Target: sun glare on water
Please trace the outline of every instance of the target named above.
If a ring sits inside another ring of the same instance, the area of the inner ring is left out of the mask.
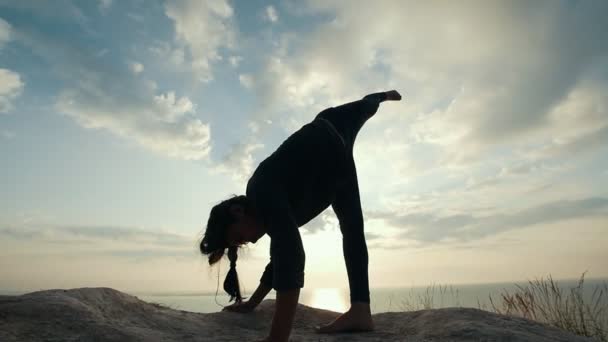
[[[348,302],[347,295],[343,289],[335,288],[319,288],[313,290],[309,298],[305,298],[304,304],[317,308],[329,310],[339,312],[345,312],[348,308]]]

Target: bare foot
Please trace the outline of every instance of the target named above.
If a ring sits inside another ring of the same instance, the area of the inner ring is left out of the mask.
[[[402,97],[399,92],[398,92],[395,90],[391,90],[386,92],[387,98],[385,99],[395,101],[399,101],[403,98]]]
[[[350,310],[349,310],[328,324],[317,326],[316,331],[318,333],[327,333],[350,332],[356,332],[373,331],[374,327],[368,303],[353,303]]]

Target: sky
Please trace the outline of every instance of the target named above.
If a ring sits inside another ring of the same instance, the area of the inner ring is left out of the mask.
[[[211,269],[198,250],[210,209],[224,199],[243,193],[253,170],[289,136],[325,108],[353,101],[373,92],[398,89],[404,100],[384,104],[360,132],[354,149],[369,252],[370,287],[385,287],[520,281],[551,275],[555,279],[608,277],[608,53],[608,1],[346,1],[334,0],[280,1],[69,1],[0,0],[0,289],[24,291],[41,289],[108,286],[125,291],[214,291],[227,269],[226,261]],[[348,287],[338,222],[331,207],[300,229],[306,253],[305,288]],[[267,236],[241,250],[237,268],[245,292],[254,290],[269,257]]]

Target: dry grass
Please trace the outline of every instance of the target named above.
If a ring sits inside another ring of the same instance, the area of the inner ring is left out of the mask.
[[[583,297],[584,271],[576,287],[565,290],[559,287],[557,282],[550,276],[546,279],[532,280],[525,286],[516,285],[517,289],[513,293],[503,290],[498,303],[490,296],[491,309],[483,308],[478,300],[478,308],[484,310],[502,314],[522,317],[551,325],[579,335],[591,337],[598,341],[608,342],[608,282],[594,288],[591,298],[587,300]],[[410,290],[409,298],[401,300],[400,308],[404,311],[409,311],[444,307],[443,302],[444,296],[448,295],[456,301],[456,306],[460,306],[458,295],[458,290],[450,286],[438,286],[434,284],[426,288],[423,294],[415,294]],[[436,303],[436,295],[440,295],[440,302]]]
[[[402,299],[399,306],[402,311],[410,311],[426,309],[431,309],[437,307],[444,307],[444,298],[447,296],[454,299],[457,307],[461,306],[459,299],[459,291],[450,285],[437,285],[433,284],[427,288],[423,294],[414,294],[412,290],[410,290],[409,298],[406,299]],[[437,295],[439,302],[439,306],[436,305]]]
[[[557,282],[550,276],[546,279],[529,281],[527,286],[517,286],[517,290],[513,293],[504,292],[500,294],[501,301],[495,305],[493,298],[489,296],[494,311],[501,314],[518,316],[549,324],[576,334],[593,338],[604,342],[608,341],[608,301],[606,297],[608,293],[608,285],[605,281],[601,286],[595,286],[591,299],[586,301],[583,296],[583,289],[585,272],[581,276],[577,286],[571,288],[567,291],[559,287]]]

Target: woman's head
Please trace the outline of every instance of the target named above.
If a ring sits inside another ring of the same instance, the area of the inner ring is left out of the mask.
[[[256,242],[264,233],[262,228],[255,216],[255,210],[246,196],[243,195],[239,196],[234,196],[215,205],[211,210],[204,236],[200,244],[200,250],[203,255],[208,255],[209,266],[217,263],[228,249],[228,256],[230,263],[230,269],[226,276],[224,283],[224,289],[230,296],[230,302],[234,299],[238,302],[242,301],[236,268],[237,252],[238,248],[243,244],[247,242]]]

